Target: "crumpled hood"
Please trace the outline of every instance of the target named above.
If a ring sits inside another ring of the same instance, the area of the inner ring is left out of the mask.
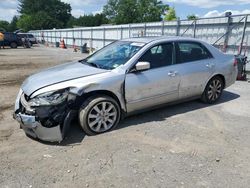
[[[21,87],[24,92],[26,95],[30,95],[37,90],[47,86],[65,81],[79,78],[102,73],[106,72],[109,70],[100,69],[80,63],[81,62],[70,62],[72,63],[68,63],[60,65],[47,69],[35,74],[28,77],[24,82]]]

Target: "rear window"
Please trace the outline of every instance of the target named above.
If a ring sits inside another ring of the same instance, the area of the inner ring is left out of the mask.
[[[178,53],[177,58],[178,63],[182,63],[196,61],[212,58],[212,56],[211,54],[204,45],[201,44],[196,42],[178,42],[178,46],[177,46],[179,55]]]

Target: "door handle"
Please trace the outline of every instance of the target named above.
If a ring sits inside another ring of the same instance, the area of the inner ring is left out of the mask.
[[[173,77],[177,75],[179,73],[176,71],[170,71],[169,73],[168,71],[168,76]]]
[[[208,63],[207,62],[206,67],[210,68],[214,67],[215,64],[213,63]]]

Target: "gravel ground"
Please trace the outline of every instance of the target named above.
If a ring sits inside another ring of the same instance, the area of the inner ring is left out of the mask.
[[[71,49],[66,50],[41,47],[35,47],[31,49],[10,49],[0,50],[0,88],[1,92],[0,99],[0,187],[94,187],[143,187],[224,187],[249,187],[250,181],[250,84],[246,82],[237,82],[225,91],[219,103],[215,105],[206,105],[197,101],[193,101],[163,108],[127,118],[121,122],[117,129],[108,133],[91,137],[85,136],[77,122],[73,122],[69,135],[61,144],[54,144],[44,143],[27,137],[12,118],[13,105],[20,85],[27,76],[44,68],[71,60],[78,59],[86,55],[78,53],[73,53]]]

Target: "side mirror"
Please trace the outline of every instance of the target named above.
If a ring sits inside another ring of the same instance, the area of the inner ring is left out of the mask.
[[[135,66],[135,70],[137,71],[141,71],[150,69],[150,63],[148,62],[137,62]]]

